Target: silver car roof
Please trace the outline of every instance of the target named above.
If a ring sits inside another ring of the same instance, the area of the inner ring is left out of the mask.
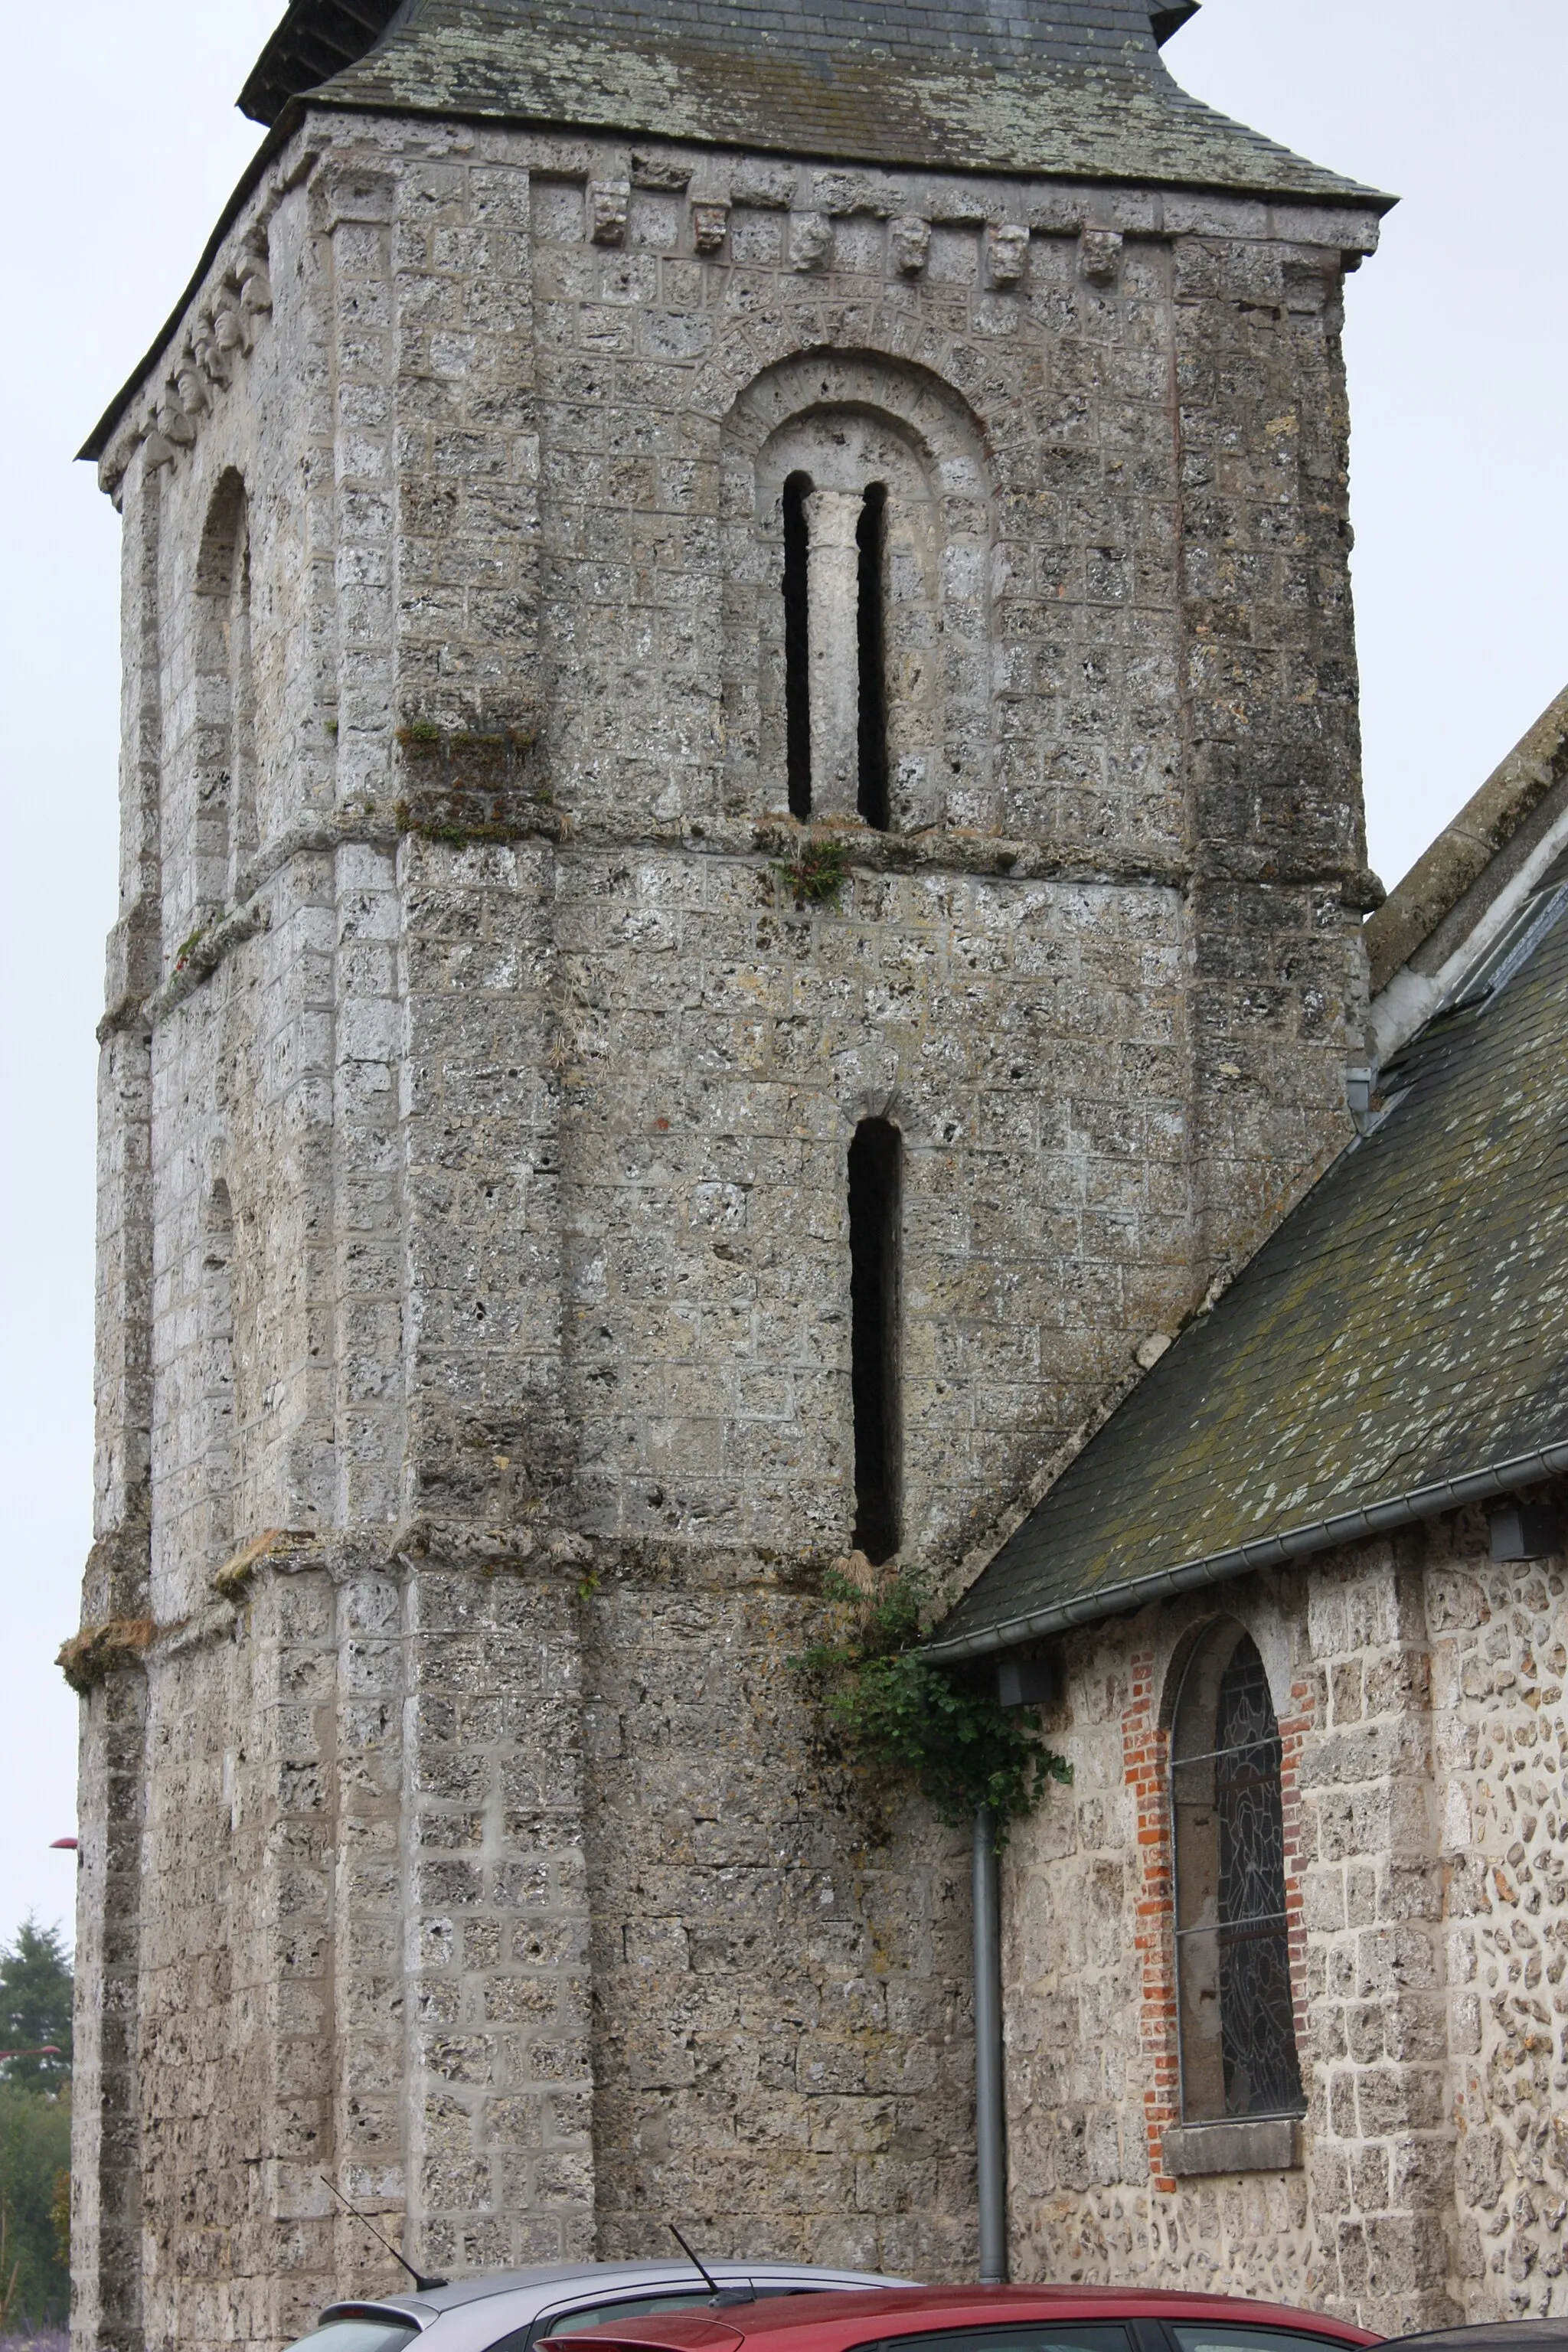
[[[595,2302],[661,2291],[702,2293],[703,2282],[692,2266],[678,2258],[659,2262],[540,2265],[504,2273],[479,2274],[406,2295],[342,2298],[322,2314],[322,2320],[350,2311],[405,2318],[425,2332],[439,2322],[444,2352],[478,2352],[544,2315]],[[720,2287],[752,2284],[819,2290],[886,2287],[916,2284],[881,2274],[763,2260],[748,2263],[710,2261],[706,2268]]]

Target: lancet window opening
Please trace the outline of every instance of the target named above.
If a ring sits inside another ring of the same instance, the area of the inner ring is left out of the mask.
[[[886,485],[874,481],[868,486],[857,531],[858,556],[858,812],[868,825],[886,832],[889,825],[886,670]]]
[[[1282,1745],[1262,1661],[1252,1638],[1232,1622],[1210,1630],[1185,1670],[1173,1717],[1171,1767],[1181,2094],[1184,2120],[1192,2123],[1300,2114],[1304,2108],[1290,1981],[1281,1778]]]
[[[235,1399],[233,1267],[234,1222],[228,1182],[221,1176],[212,1183],[206,1205],[203,1257],[202,1391],[206,1418],[205,1478],[208,1551],[220,1558],[232,1543],[235,1448]]]
[[[783,499],[784,576],[786,740],[788,802],[792,814],[804,823],[811,814],[811,761],[809,657],[808,530],[805,503],[813,489],[809,476],[796,472],[785,481]]]
[[[848,1153],[848,1194],[851,1275],[851,1365],[856,1504],[853,1546],[877,1565],[889,1559],[900,1544],[901,1402],[900,1362],[902,1141],[898,1129],[883,1118],[860,1121]]]
[[[228,891],[236,894],[241,871],[254,856],[258,840],[255,704],[251,635],[251,543],[247,523],[236,550],[229,623],[229,671],[231,721],[231,780]]]

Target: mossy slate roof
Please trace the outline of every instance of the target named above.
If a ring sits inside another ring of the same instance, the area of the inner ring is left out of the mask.
[[[494,119],[639,134],[869,164],[926,166],[1215,188],[1384,207],[1389,200],[1304,161],[1187,97],[1162,63],[1157,35],[1186,13],[1149,0],[416,0],[393,14],[383,0],[295,0],[241,95],[245,110],[268,122],[301,93],[337,106]]]
[[[1315,1545],[1296,1539],[1323,1522],[1384,1507],[1564,1444],[1568,1427],[1568,929],[1560,918],[1511,982],[1479,1007],[1438,1016],[1381,1076],[1387,1115],[1341,1155],[1208,1312],[1188,1326],[1004,1546],[934,1635],[933,1644],[991,1649],[1039,1616],[1085,1620],[1137,1603],[1126,1587],[1216,1560],[1233,1573],[1249,1564],[1239,1549],[1280,1539],[1279,1557],[1308,1556]]]

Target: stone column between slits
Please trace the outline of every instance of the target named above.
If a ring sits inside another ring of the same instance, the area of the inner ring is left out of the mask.
[[[854,814],[857,809],[858,784],[858,527],[865,505],[863,495],[818,489],[805,500],[808,531],[808,663],[813,813],[825,815]]]

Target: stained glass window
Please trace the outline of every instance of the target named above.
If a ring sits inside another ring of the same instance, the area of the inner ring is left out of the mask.
[[[1211,1629],[1184,1675],[1173,1723],[1172,1765],[1182,2112],[1187,2123],[1297,2114],[1305,2106],[1295,2041],[1287,1933],[1280,1738],[1261,1659],[1249,1635],[1232,1622]]]

